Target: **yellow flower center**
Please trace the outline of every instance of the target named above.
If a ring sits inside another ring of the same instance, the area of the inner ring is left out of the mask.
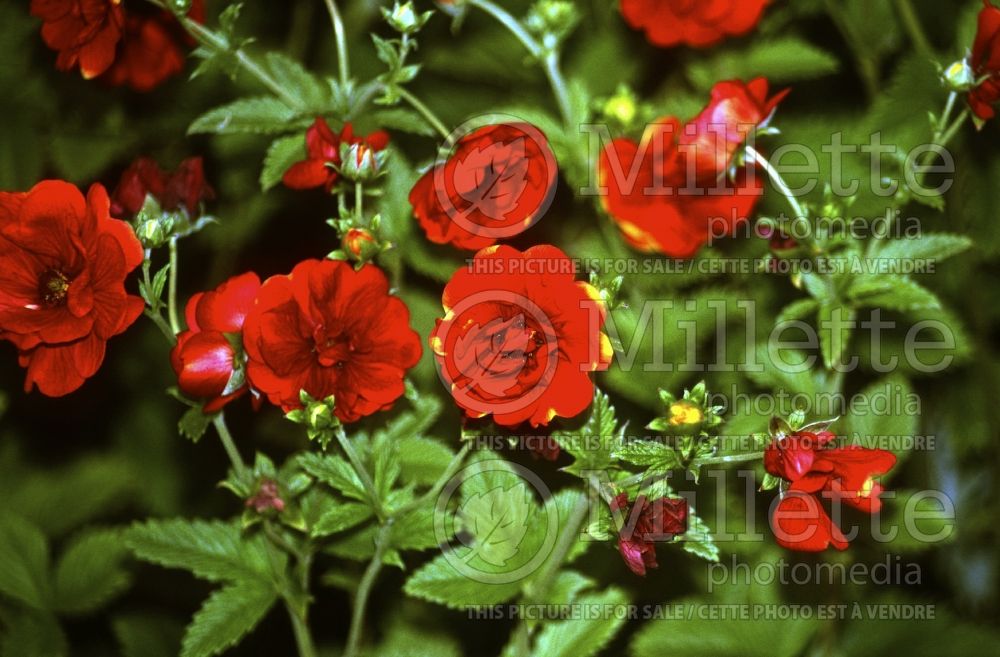
[[[864,482],[861,488],[857,493],[859,498],[865,498],[869,497],[872,493],[874,486],[874,481],[872,477],[868,477]]]
[[[671,426],[679,426],[700,423],[703,419],[703,414],[700,408],[688,402],[680,401],[671,405],[669,410],[670,414],[669,422]]]

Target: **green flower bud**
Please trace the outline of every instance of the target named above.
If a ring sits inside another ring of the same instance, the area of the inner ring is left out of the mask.
[[[970,90],[976,86],[976,77],[974,72],[969,64],[968,59],[962,59],[953,63],[944,70],[942,74],[942,78],[946,85],[952,90],[958,92],[965,92]]]
[[[408,1],[402,4],[395,2],[391,10],[382,7],[382,12],[385,19],[391,27],[402,34],[413,34],[420,30],[429,19],[432,12],[417,13],[412,3]]]

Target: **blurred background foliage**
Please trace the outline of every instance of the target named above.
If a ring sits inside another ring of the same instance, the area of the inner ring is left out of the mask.
[[[996,215],[1000,167],[1000,123],[994,121],[977,134],[969,127],[954,144],[956,181],[942,209],[910,205],[925,229],[971,235],[975,248],[920,281],[943,298],[945,309],[899,315],[900,332],[887,335],[883,349],[900,351],[906,327],[929,316],[944,319],[959,335],[954,365],[936,376],[908,370],[887,381],[867,365],[864,341],[857,337],[849,352],[862,354],[862,371],[849,377],[848,393],[888,384],[921,394],[921,414],[852,420],[875,435],[932,434],[936,450],[914,453],[894,472],[891,489],[942,489],[956,502],[957,530],[948,543],[917,553],[918,546],[857,540],[846,554],[785,554],[770,542],[723,542],[722,552],[746,562],[852,560],[871,564],[897,553],[923,569],[920,586],[732,586],[707,596],[706,564],[679,550],[661,549],[660,568],[641,580],[628,573],[610,544],[591,550],[579,568],[601,581],[624,586],[639,604],[675,602],[909,602],[938,604],[936,621],[739,622],[679,620],[629,624],[604,654],[662,655],[751,655],[1000,654],[998,568],[1000,364],[996,354],[1000,312],[1000,224]],[[234,512],[231,496],[214,487],[227,465],[215,442],[195,445],[177,436],[175,426],[182,409],[162,391],[172,383],[165,344],[153,328],[142,323],[111,343],[104,369],[72,397],[56,400],[23,393],[14,348],[0,345],[4,408],[0,429],[0,655],[175,655],[182,627],[208,591],[189,576],[126,561],[113,528],[143,516],[223,516]],[[232,81],[217,71],[190,81],[179,77],[144,95],[54,70],[55,54],[44,46],[25,2],[3,0],[0,11],[0,190],[25,190],[42,178],[62,178],[84,186],[100,181],[110,188],[133,157],[150,154],[168,169],[189,155],[202,155],[218,200],[210,207],[220,222],[183,243],[180,279],[185,296],[248,268],[266,277],[336,248],[337,236],[324,222],[336,207],[324,194],[260,189],[261,161],[272,138],[258,135],[185,136],[190,121],[212,107],[260,90],[243,75]],[[774,123],[782,132],[765,146],[796,142],[818,149],[837,131],[853,144],[880,130],[884,141],[908,148],[929,139],[928,111],[940,111],[946,95],[929,56],[915,50],[891,0],[774,0],[756,32],[708,50],[655,50],[623,24],[614,2],[577,0],[585,18],[568,42],[563,69],[592,104],[628,84],[660,115],[693,116],[717,79],[766,75],[776,87],[793,87]],[[474,11],[456,32],[440,14],[422,31],[416,59],[424,65],[412,87],[450,126],[487,111],[518,112],[542,126],[557,119],[544,78],[509,33]],[[678,307],[670,321],[693,319],[703,360],[710,360],[717,346],[716,301],[725,301],[730,363],[745,349],[745,316],[735,302],[751,298],[757,305],[756,337],[765,338],[781,308],[801,295],[784,276],[761,274],[646,274],[627,277],[623,293],[633,309],[647,299],[672,299]],[[406,195],[419,167],[431,162],[437,144],[429,137],[393,131],[394,153],[380,206],[398,249],[387,266],[407,266],[399,288],[423,337],[440,313],[440,288],[465,255],[426,243],[410,216]],[[394,570],[383,578],[372,604],[387,654],[496,654],[511,628],[506,621],[481,621],[399,595],[406,574]],[[282,50],[314,71],[333,74],[335,52],[325,11],[319,0],[247,1],[240,31],[257,39],[252,49]],[[590,201],[576,198],[565,180],[548,215],[513,244],[555,243],[575,257],[634,257]],[[960,58],[971,43],[980,0],[913,1],[940,63]],[[640,427],[657,411],[656,386],[678,391],[704,375],[680,371],[641,375],[614,369],[598,378],[625,417]],[[306,446],[300,432],[271,409],[253,415],[243,404],[229,416],[247,454],[258,449],[278,457]],[[354,76],[365,81],[381,72],[368,32],[388,34],[373,0],[343,2]],[[768,393],[776,388],[823,390],[823,377],[708,372],[710,390]],[[312,615],[320,643],[340,644],[346,631],[349,595],[325,590]],[[275,613],[233,654],[284,654],[292,643],[286,619]],[[758,240],[731,240],[698,258],[765,256],[768,243]],[[747,510],[742,481],[730,477],[728,527],[738,527]],[[851,213],[870,217],[884,215],[886,201],[862,192]],[[75,581],[74,560],[101,559],[103,578]],[[414,377],[419,388],[443,394],[426,354]],[[766,417],[733,416],[723,433],[741,434],[760,429]],[[685,338],[678,332],[664,336],[667,362],[683,359]],[[570,480],[553,464],[529,461],[554,487]],[[456,441],[457,414],[451,412],[433,431],[442,440]],[[626,343],[638,314],[626,307],[614,317]],[[847,158],[846,169],[867,181],[867,157]],[[770,194],[759,209],[764,214],[784,210],[782,198]],[[380,127],[378,113],[357,117],[361,132]],[[647,331],[636,362],[651,360],[653,338]],[[754,511],[758,528],[766,525],[766,498],[760,495]],[[713,508],[713,486],[701,486],[700,508]],[[525,0],[503,1],[515,15],[528,10]],[[209,0],[209,25],[225,4]],[[901,503],[888,503],[885,514],[900,514]],[[22,556],[49,553],[43,563]],[[362,564],[346,565],[355,577]]]

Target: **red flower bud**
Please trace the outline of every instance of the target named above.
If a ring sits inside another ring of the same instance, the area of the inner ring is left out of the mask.
[[[978,27],[971,55],[971,66],[977,78],[985,77],[988,78],[969,92],[969,104],[977,118],[985,121],[995,117],[995,106],[1000,99],[1000,9],[987,0],[984,0],[984,7],[980,12],[978,18]]]

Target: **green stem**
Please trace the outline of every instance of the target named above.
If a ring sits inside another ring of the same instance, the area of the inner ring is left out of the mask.
[[[449,138],[450,134],[445,125],[426,105],[410,92],[404,88],[399,87],[396,93],[422,115],[427,122],[445,139]]]
[[[225,450],[231,462],[238,479],[243,480],[247,479],[249,472],[241,456],[229,431],[225,421],[224,413],[220,412],[214,416],[212,421],[214,425]]]
[[[357,181],[355,184],[355,216],[358,224],[360,225],[363,220],[363,187],[361,182]]]
[[[924,55],[933,56],[933,49],[925,33],[913,7],[910,0],[896,0],[896,7],[905,28],[914,46]]]
[[[749,162],[758,162],[767,173],[773,185],[785,196],[797,217],[806,218],[808,214],[803,206],[799,203],[798,199],[794,196],[780,174],[767,160],[764,156],[751,146],[747,145],[746,150]]]
[[[373,481],[367,469],[345,433],[343,426],[338,424],[335,432],[339,443],[356,472],[362,484],[379,519],[383,521],[386,517],[386,513]]]
[[[330,15],[335,37],[338,60],[338,66],[341,85],[346,88],[349,82],[349,69],[348,50],[346,44],[346,37],[343,22],[335,0],[325,0],[326,6]]]
[[[531,598],[536,602],[544,599],[559,569],[575,543],[580,540],[580,528],[589,511],[589,495],[584,492],[572,509],[552,551],[536,580],[531,586],[532,592]]]
[[[565,124],[569,128],[573,120],[572,108],[566,83],[559,69],[558,53],[554,51],[548,51],[528,32],[520,21],[504,9],[490,0],[469,0],[469,4],[479,8],[492,16],[508,29],[524,46],[533,57],[541,61]]]
[[[308,625],[307,619],[302,617],[295,608],[294,604],[286,598],[285,603],[292,625],[298,651],[299,657],[316,657],[317,653]]]
[[[375,551],[372,558],[361,579],[354,602],[347,643],[342,657],[357,657],[363,630],[368,600],[375,582],[383,566],[383,559],[390,542],[393,522],[393,518],[389,518],[381,527],[376,538]]]
[[[571,126],[573,119],[572,105],[570,101],[568,89],[559,68],[558,53],[551,51],[546,56],[544,62],[544,67],[565,124]]]
[[[522,43],[532,56],[537,58],[541,58],[543,53],[543,49],[517,19],[504,9],[494,3],[490,0],[469,0],[468,4],[475,6],[490,14],[502,24]]]
[[[423,495],[402,507],[393,514],[396,516],[401,516],[414,510],[434,504],[436,499],[447,484],[457,473],[462,466],[466,457],[471,450],[472,446],[470,442],[466,442],[455,456],[441,475],[428,491]]]
[[[172,331],[175,335],[181,333],[181,328],[178,316],[177,300],[178,256],[177,237],[175,236],[169,240],[169,259],[168,282],[168,315],[170,327]]]
[[[156,326],[160,329],[164,336],[168,341],[172,345],[176,343],[176,336],[172,331],[170,326],[160,313],[148,309],[143,312],[144,314],[153,321]]]
[[[696,459],[692,463],[693,466],[698,466],[724,464],[742,463],[754,461],[762,459],[764,454],[763,452],[750,452],[752,453],[737,454]]]
[[[227,52],[232,54],[243,69],[253,76],[288,105],[294,108],[302,108],[302,100],[287,90],[250,56],[240,48],[234,49],[226,39],[197,22],[185,17],[181,17],[180,21],[188,33],[201,44],[218,52]],[[154,4],[163,5],[154,0]]]
[[[970,115],[970,111],[967,107],[956,118],[936,142],[941,147],[947,146],[964,124]]]
[[[879,91],[879,72],[877,62],[869,53],[870,48],[857,34],[850,22],[844,15],[842,6],[839,0],[825,0],[826,10],[849,46],[855,59],[856,65],[865,87],[869,100],[875,99]]]

